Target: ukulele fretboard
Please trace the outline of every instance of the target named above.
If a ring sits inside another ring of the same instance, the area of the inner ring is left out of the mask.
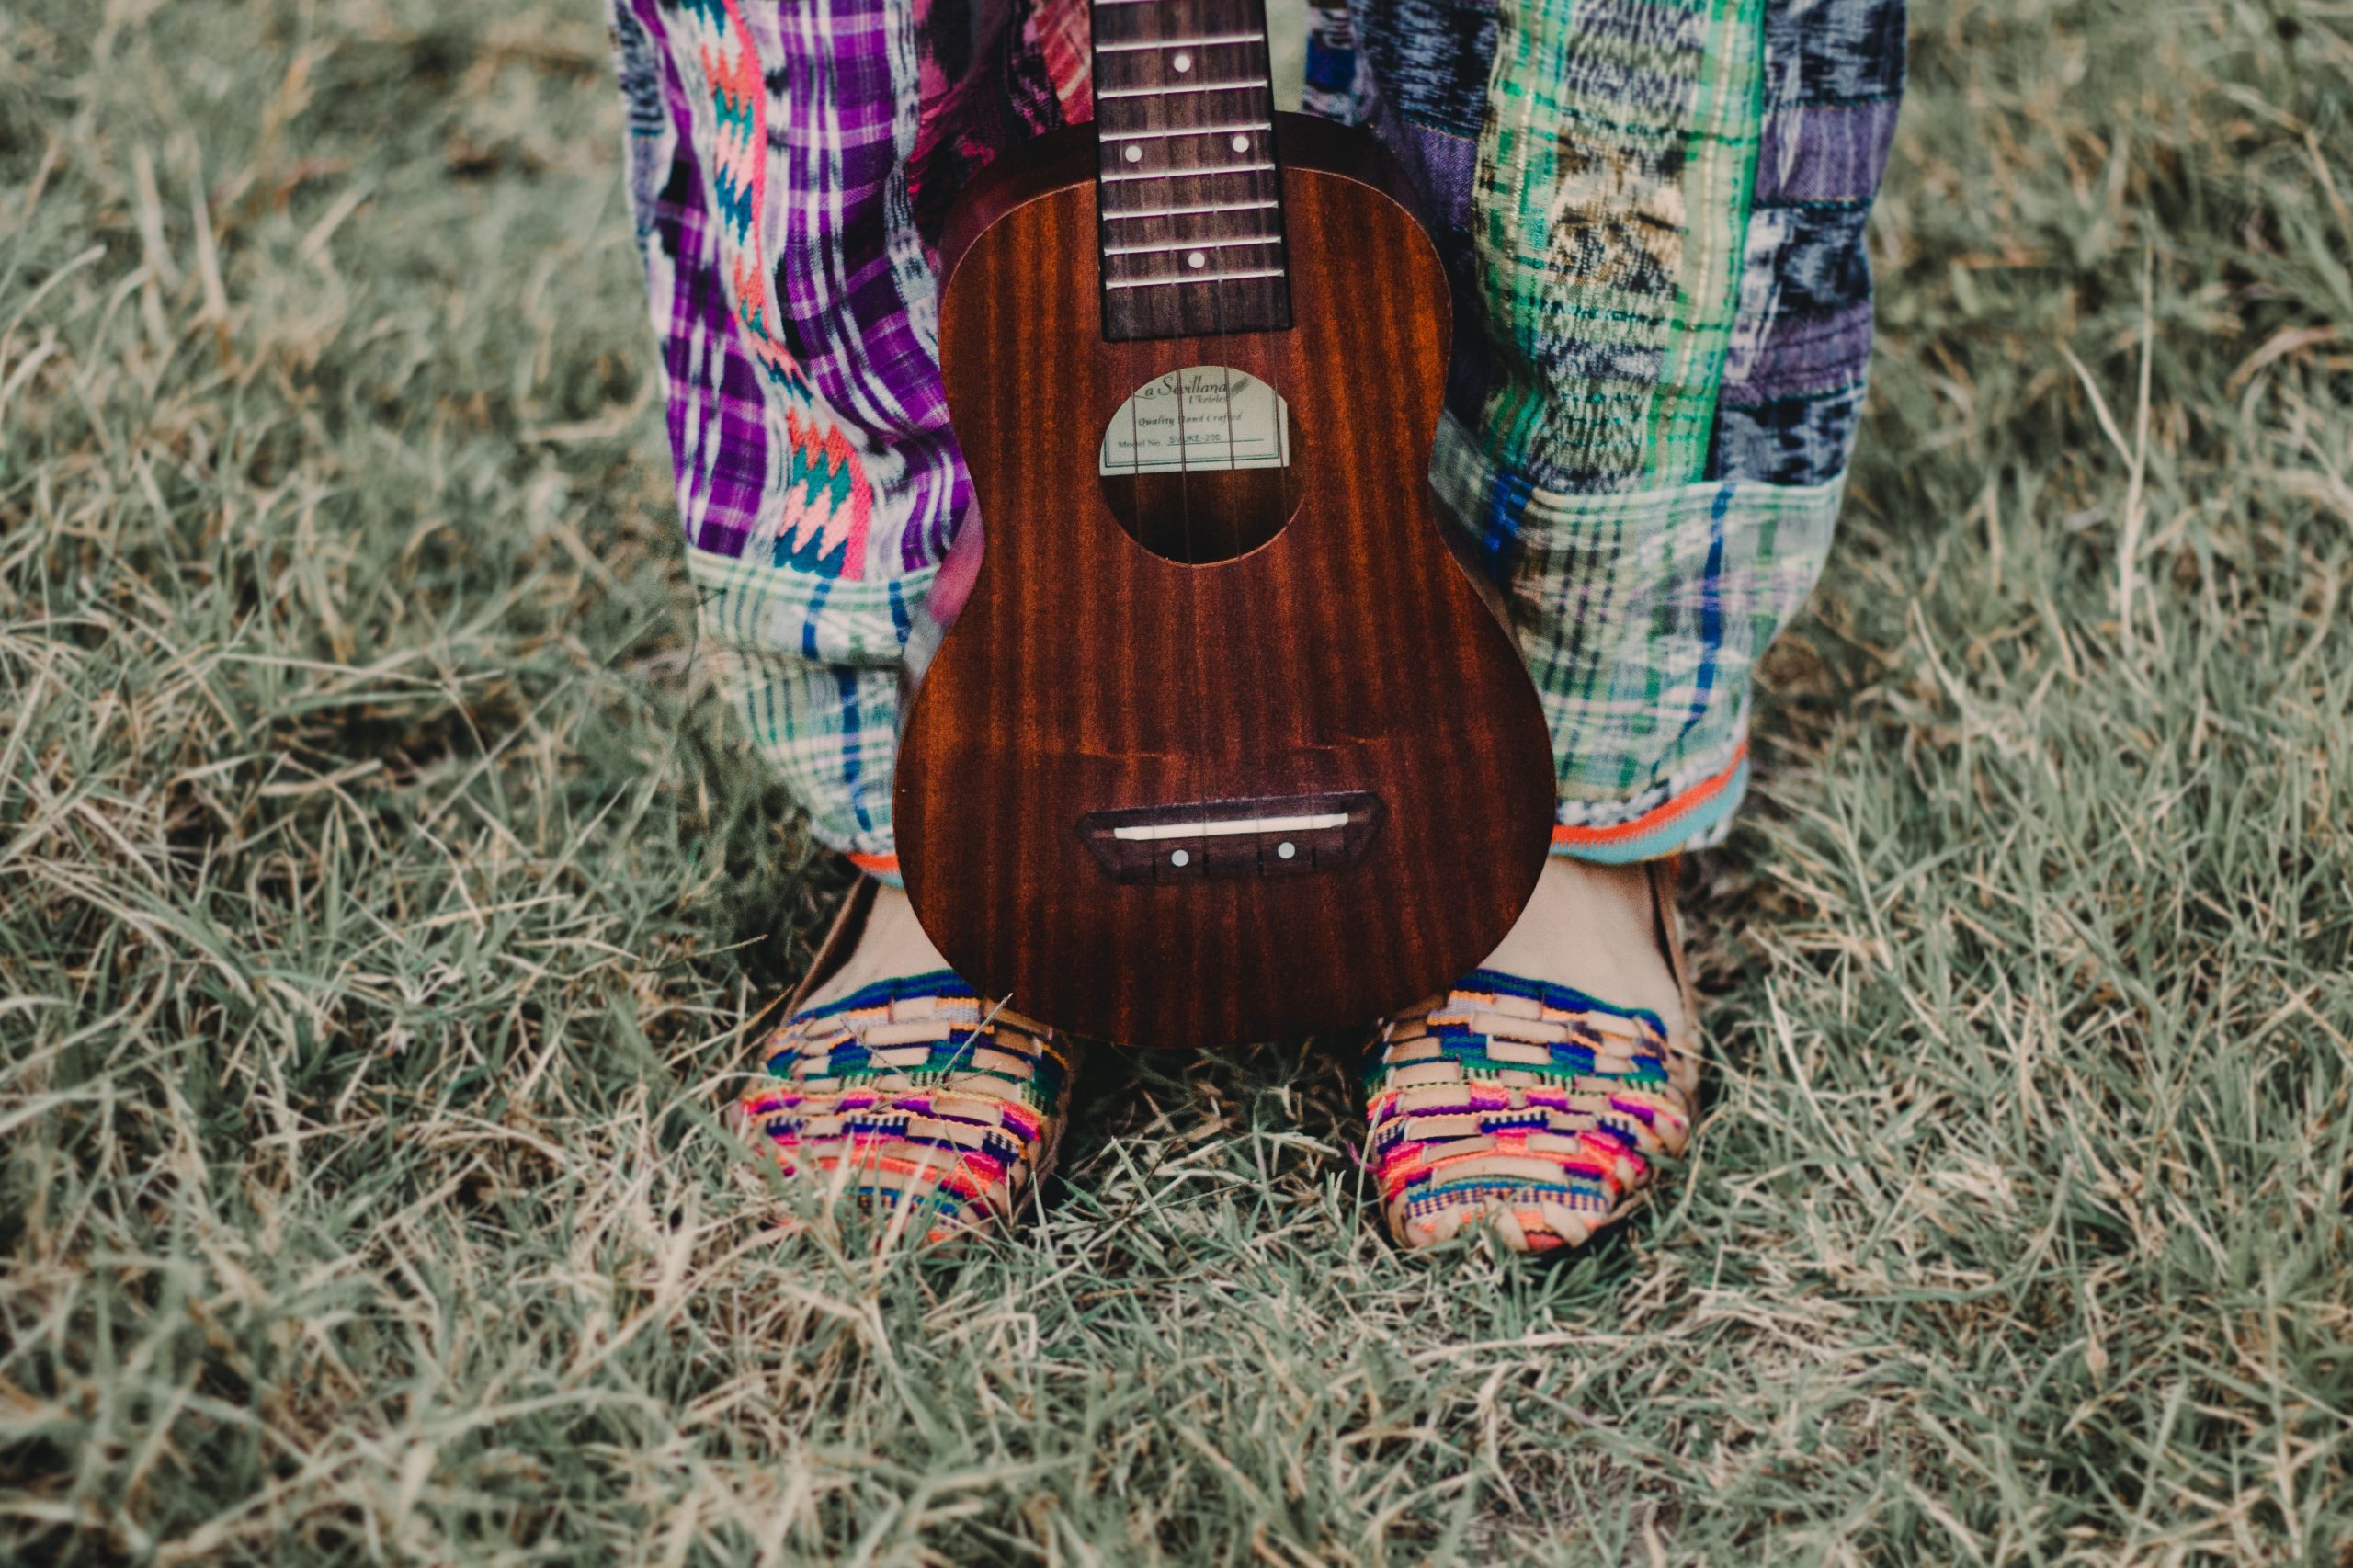
[[[1278,330],[1290,326],[1289,291],[1262,0],[1094,0],[1095,111],[1099,144],[1098,221],[1105,336],[1111,340]]]

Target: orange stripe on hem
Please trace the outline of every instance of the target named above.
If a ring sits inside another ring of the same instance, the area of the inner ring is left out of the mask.
[[[900,873],[899,858],[894,853],[886,855],[850,853],[846,857],[853,866],[870,875],[897,877]]]
[[[1604,827],[1584,827],[1557,824],[1551,837],[1553,847],[1600,846],[1627,841],[1656,833],[1677,816],[1693,810],[1721,794],[1745,763],[1748,743],[1743,740],[1724,770],[1631,821]]]

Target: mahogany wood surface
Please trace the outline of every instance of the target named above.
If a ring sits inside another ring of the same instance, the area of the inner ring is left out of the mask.
[[[1361,1023],[1448,984],[1491,952],[1527,902],[1548,848],[1554,795],[1551,749],[1535,692],[1507,633],[1440,539],[1426,480],[1449,341],[1446,288],[1437,257],[1369,139],[1288,114],[1276,117],[1289,269],[1288,330],[1106,341],[1100,312],[1094,137],[1081,126],[1002,162],[968,192],[944,242],[940,350],[952,421],[972,476],[987,543],[973,591],[912,699],[895,782],[898,847],[908,891],[927,934],[981,994],[1061,1028],[1135,1044],[1195,1048]],[[1221,364],[1268,381],[1290,402],[1295,438],[1284,494],[1296,510],[1271,540],[1232,559],[1191,566],[1145,549],[1114,519],[1097,472],[1104,426],[1134,391],[1157,376]],[[1078,824],[1092,812],[1370,790],[1383,806],[1378,829],[1347,863],[1301,875],[1120,881],[1091,853]]]

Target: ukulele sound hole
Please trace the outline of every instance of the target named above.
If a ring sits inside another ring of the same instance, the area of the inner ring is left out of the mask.
[[[1144,549],[1180,564],[1206,564],[1239,557],[1278,535],[1299,504],[1298,482],[1293,465],[1295,437],[1287,403],[1270,385],[1245,372],[1221,366],[1194,366],[1154,378],[1130,396],[1104,429],[1098,472],[1105,501],[1122,528]]]

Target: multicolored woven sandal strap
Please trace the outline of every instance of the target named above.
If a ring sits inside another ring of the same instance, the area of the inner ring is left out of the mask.
[[[933,1241],[972,1227],[990,1215],[1008,1219],[1023,1194],[1051,1167],[1074,1065],[1064,1044],[1050,1028],[983,1002],[954,972],[944,970],[870,985],[836,1003],[794,1014],[763,1046],[770,1080],[741,1101],[746,1127],[766,1139],[787,1172],[836,1183],[867,1207],[917,1210]]]
[[[1672,1041],[1656,1013],[1614,1006],[1572,988],[1478,970],[1442,996],[1392,1019],[1367,1050],[1365,1074],[1371,1155],[1392,1233],[1403,1246],[1433,1245],[1473,1221],[1490,1221],[1508,1244],[1540,1252],[1580,1244],[1623,1212],[1650,1176],[1655,1155],[1679,1155],[1688,1141],[1697,1063]]]

